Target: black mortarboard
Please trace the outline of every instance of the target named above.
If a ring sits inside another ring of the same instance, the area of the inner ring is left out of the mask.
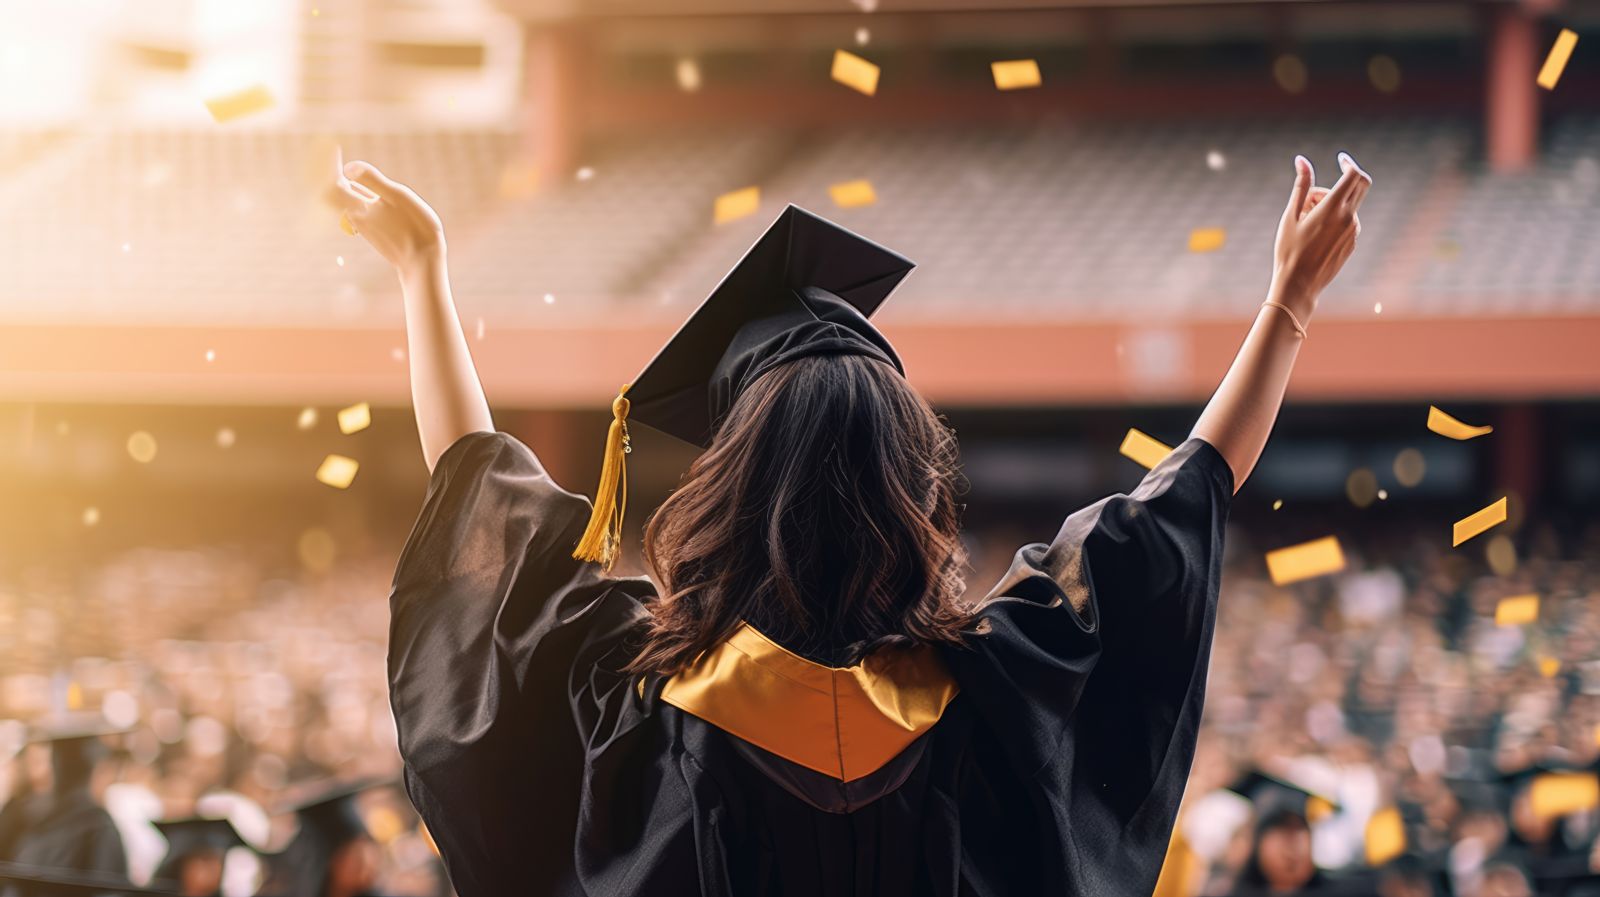
[[[305,786],[289,806],[299,819],[301,827],[300,837],[307,837],[331,845],[337,845],[370,834],[358,802],[363,793],[387,784],[381,781],[363,780],[354,782],[327,782]]]
[[[8,885],[23,886],[17,890],[32,895],[48,895],[52,897],[106,897],[110,895],[139,895],[143,897],[177,897],[176,892],[150,887],[131,886],[124,877],[102,873],[46,867],[0,861],[0,892],[6,891]]]
[[[1337,811],[1339,807],[1332,799],[1274,775],[1253,768],[1227,786],[1226,790],[1242,796],[1254,805],[1259,821],[1291,813],[1313,822],[1327,813]]]
[[[790,204],[641,373],[613,402],[613,419],[591,520],[573,556],[610,566],[618,549],[626,487],[623,455],[630,451],[626,425],[630,418],[697,446],[707,447],[719,423],[742,392],[764,374],[782,364],[809,356],[851,354],[876,358],[905,372],[889,341],[867,320],[915,265],[909,259]]]
[[[92,711],[73,711],[54,714],[38,719],[32,724],[28,740],[33,743],[45,742],[56,745],[129,732],[129,727],[114,724],[101,713]]]
[[[247,845],[227,817],[190,817],[178,819],[156,821],[152,823],[168,841],[167,855],[168,859],[206,851],[225,852],[235,847]]]

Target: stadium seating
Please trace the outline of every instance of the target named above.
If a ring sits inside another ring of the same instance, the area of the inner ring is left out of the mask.
[[[1271,240],[1291,178],[1288,160],[1297,150],[1311,154],[1325,185],[1338,176],[1334,152],[1349,149],[1379,182],[1363,210],[1363,245],[1322,306],[1326,315],[1370,315],[1379,301],[1388,313],[1434,315],[1594,310],[1600,263],[1600,163],[1588,149],[1600,133],[1600,119],[1574,116],[1551,127],[1542,164],[1526,175],[1483,172],[1472,122],[1459,118],[1072,124],[1067,122],[998,127],[840,128],[818,134],[722,129],[618,134],[592,139],[571,175],[536,186],[518,167],[517,134],[509,130],[396,128],[333,135],[304,129],[107,129],[0,133],[0,264],[10,273],[0,292],[0,320],[351,325],[397,321],[391,276],[371,251],[339,234],[315,187],[334,140],[417,187],[440,211],[451,233],[453,269],[464,313],[508,326],[552,316],[628,313],[671,318],[712,287],[786,201],[804,205],[907,254],[921,264],[889,314],[911,318],[1212,319],[1245,313],[1262,293],[1269,272]],[[746,219],[714,226],[709,212],[717,194],[753,185],[762,187],[762,208]],[[841,210],[828,197],[829,184],[865,178],[876,188],[877,204]],[[1213,252],[1190,252],[1188,235],[1196,228],[1221,228],[1226,242]]]

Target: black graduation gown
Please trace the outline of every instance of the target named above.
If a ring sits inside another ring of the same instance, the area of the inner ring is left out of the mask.
[[[60,794],[39,797],[41,811],[14,840],[8,860],[34,868],[67,872],[99,873],[117,880],[125,880],[127,875],[127,859],[121,836],[108,812],[95,801],[87,789],[79,788]],[[8,888],[0,887],[0,893],[7,897],[24,897],[45,891],[21,885],[13,885]]]
[[[441,457],[398,567],[391,597],[390,685],[408,791],[439,846],[455,888],[464,897],[499,895],[948,895],[1057,894],[1148,896],[1156,880],[1192,759],[1212,635],[1232,472],[1213,446],[1190,439],[1153,470],[1134,493],[1108,498],[1069,517],[1052,543],[1024,546],[969,632],[968,645],[942,652],[960,691],[922,739],[897,785],[853,812],[826,812],[758,768],[735,737],[658,699],[661,683],[622,675],[654,589],[645,578],[610,578],[569,555],[590,514],[588,500],[558,488],[524,445],[503,433],[464,436]]]

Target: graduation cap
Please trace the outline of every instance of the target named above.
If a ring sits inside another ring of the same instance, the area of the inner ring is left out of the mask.
[[[63,869],[0,861],[0,891],[5,891],[8,885],[20,886],[21,893],[51,897],[108,897],[112,895],[148,895],[152,897],[177,897],[177,892],[151,887],[136,887],[119,877],[102,873]]]
[[[168,841],[167,859],[172,859],[205,852],[225,852],[239,846],[248,846],[227,817],[203,817],[195,817],[157,821],[152,823]]]
[[[630,418],[697,446],[708,447],[718,425],[744,390],[764,374],[785,363],[809,356],[850,354],[875,358],[905,372],[889,341],[867,320],[915,265],[909,259],[790,204],[633,382],[624,386],[612,405],[613,415],[591,519],[572,556],[610,566],[618,551],[626,499],[625,455],[631,451],[627,427]]]
[[[1257,769],[1252,769],[1243,774],[1224,789],[1247,799],[1254,806],[1261,825],[1290,814],[1310,822],[1314,822],[1338,810],[1338,805],[1331,799],[1279,777]]]
[[[288,805],[300,821],[302,838],[306,837],[331,845],[343,844],[360,837],[370,836],[369,828],[359,806],[359,799],[366,792],[390,784],[383,780],[359,780],[361,781],[321,782],[303,787],[299,796]]]
[[[114,724],[101,713],[93,711],[72,711],[54,714],[38,719],[32,724],[28,739],[29,743],[47,743],[56,746],[130,732],[130,727]]]

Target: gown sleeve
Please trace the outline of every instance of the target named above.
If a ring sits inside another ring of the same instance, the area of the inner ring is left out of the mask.
[[[465,896],[519,892],[560,892],[572,867],[575,830],[587,747],[640,708],[629,680],[619,670],[630,658],[630,640],[646,617],[641,601],[652,592],[648,580],[607,578],[596,565],[572,559],[571,552],[589,517],[590,502],[555,485],[528,447],[504,433],[474,433],[453,444],[436,464],[421,512],[399,560],[392,588],[388,676],[408,791],[438,845],[457,892]]]
[[[1054,815],[1054,827],[1069,844],[1065,860],[1083,893],[1150,893],[1166,849],[1194,750],[1215,617],[1226,518],[1233,491],[1233,474],[1219,451],[1201,439],[1191,437],[1154,468],[1131,494],[1111,496],[1069,516],[1051,544],[1028,544],[1018,552],[1008,573],[982,605],[960,668],[963,691],[976,698],[980,713],[1003,743],[1013,769],[1038,787],[1040,812]]]

